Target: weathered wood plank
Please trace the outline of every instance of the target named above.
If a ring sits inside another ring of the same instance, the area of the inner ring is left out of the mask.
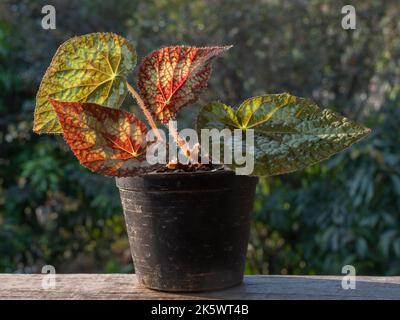
[[[341,277],[329,276],[246,276],[243,284],[233,288],[220,291],[200,293],[168,293],[149,290],[139,285],[135,275],[131,274],[58,274],[56,280],[56,288],[49,290],[42,289],[42,282],[44,275],[10,274],[0,274],[0,299],[128,299],[132,300],[141,299],[253,299],[381,299],[400,299],[400,277],[366,277],[358,276],[355,290],[343,290],[341,284]]]

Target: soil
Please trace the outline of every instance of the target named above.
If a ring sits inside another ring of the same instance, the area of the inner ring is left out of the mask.
[[[210,163],[204,164],[199,163],[197,164],[190,164],[174,163],[170,163],[165,166],[156,170],[155,172],[158,173],[166,173],[185,172],[189,172],[216,171],[225,170],[224,165],[220,164],[214,164]]]

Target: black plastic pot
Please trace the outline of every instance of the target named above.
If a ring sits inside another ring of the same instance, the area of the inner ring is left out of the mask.
[[[202,291],[226,288],[242,283],[250,226],[250,219],[256,186],[258,179],[254,177],[238,176],[231,171],[215,171],[217,172],[179,173],[159,173],[133,177],[117,178],[116,182],[120,192],[136,274],[143,285],[149,288],[165,291]]]

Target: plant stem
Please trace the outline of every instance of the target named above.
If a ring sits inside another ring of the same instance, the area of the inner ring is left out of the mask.
[[[135,99],[139,105],[143,112],[150,125],[155,132],[156,135],[160,142],[163,140],[159,131],[150,112],[146,106],[144,102],[136,90],[127,82],[126,82],[128,90]],[[190,158],[191,152],[187,145],[186,141],[181,137],[179,135],[176,129],[172,124],[169,128],[170,132],[177,144],[182,150],[185,156],[192,160],[194,160]]]
[[[188,158],[192,160],[190,156],[191,156],[191,152],[187,145],[186,141],[181,137],[177,131],[176,127],[172,124],[168,126],[169,130],[169,131],[179,147],[182,149],[184,155]]]
[[[128,89],[131,94],[136,100],[143,112],[150,126],[151,126],[155,133],[159,141],[163,140],[159,131],[151,115],[144,102],[136,90],[127,82],[126,81],[127,87]]]

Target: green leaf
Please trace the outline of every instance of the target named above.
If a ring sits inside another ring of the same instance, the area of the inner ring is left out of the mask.
[[[209,128],[210,129],[215,128],[219,130],[226,128],[234,129],[242,127],[236,115],[235,110],[228,106],[220,102],[212,102],[202,108],[197,119],[197,129]]]
[[[370,130],[328,109],[321,110],[316,104],[308,100],[284,93],[259,96],[248,99],[236,110],[218,102],[212,103],[202,108],[197,121],[197,129],[240,129],[244,132],[250,129],[254,130],[255,139],[253,152],[255,160],[255,167],[253,175],[276,175],[295,171],[326,159],[343,150],[368,134]],[[231,167],[235,167],[235,163]]]
[[[134,47],[124,38],[112,33],[93,33],[72,38],[61,45],[57,51],[41,82],[36,98],[36,102],[33,131],[37,133],[62,133],[62,129],[58,120],[57,116],[48,100],[48,97],[61,101],[80,102],[90,102],[118,109],[125,97],[127,92],[125,81],[128,74],[135,66],[137,58]]]

